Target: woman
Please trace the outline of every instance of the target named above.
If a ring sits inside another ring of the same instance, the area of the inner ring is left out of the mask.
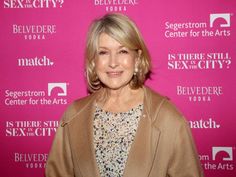
[[[100,19],[94,21],[91,26],[88,34],[86,50],[86,66],[88,86],[92,94],[76,101],[66,110],[62,119],[61,124],[57,131],[47,163],[46,172],[46,177],[100,177],[106,176],[117,177],[119,176],[128,177],[198,177],[203,176],[193,140],[187,123],[183,117],[170,102],[169,100],[148,88],[143,85],[148,73],[150,72],[150,56],[138,29],[134,23],[126,16],[119,14],[108,14]]]

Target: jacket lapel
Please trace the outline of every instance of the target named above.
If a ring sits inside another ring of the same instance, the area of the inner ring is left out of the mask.
[[[74,153],[75,151],[75,161],[77,161],[79,169],[82,174],[82,176],[91,177],[100,177],[95,157],[94,145],[93,140],[93,115],[95,107],[94,104],[95,93],[90,100],[89,99],[90,104],[86,104],[86,106],[82,108],[81,107],[82,111],[77,115],[76,122],[71,123],[71,130],[74,131],[70,133],[70,135],[73,140],[74,144],[72,145],[73,151]]]
[[[125,168],[123,177],[129,177],[133,176],[138,177],[148,176],[152,166],[158,144],[160,133],[159,128],[155,127],[152,121],[153,120],[150,113],[151,110],[150,105],[149,99],[151,99],[148,94],[147,92],[149,92],[145,87],[144,90],[145,93],[144,98],[144,108],[142,116],[140,120],[136,134],[129,153],[127,162]]]

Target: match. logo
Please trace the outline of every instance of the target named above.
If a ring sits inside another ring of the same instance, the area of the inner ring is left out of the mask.
[[[53,66],[54,64],[54,62],[49,58],[45,56],[41,57],[36,57],[38,56],[30,58],[29,57],[25,58],[26,57],[22,58],[18,58],[17,61],[18,59],[18,66],[23,67],[36,67],[40,66],[38,67],[47,66]]]
[[[227,22],[224,24],[220,24],[220,27],[230,27],[230,14],[228,13],[220,13],[218,14],[210,14],[210,27],[212,28],[215,21],[216,20],[220,18],[222,18]]]
[[[233,154],[232,147],[212,147],[212,159],[215,160],[218,153],[223,152],[227,153],[228,157],[223,157],[223,161],[232,161],[233,159]]]
[[[66,96],[67,94],[67,84],[65,83],[48,83],[48,96],[51,96],[52,90],[56,88],[58,88],[62,89],[62,92],[57,93],[58,96]]]

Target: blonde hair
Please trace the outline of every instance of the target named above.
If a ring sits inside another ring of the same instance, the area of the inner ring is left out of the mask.
[[[90,27],[87,38],[86,49],[85,53],[86,63],[86,74],[88,85],[89,91],[94,92],[98,90],[103,86],[99,79],[95,71],[95,65],[94,60],[97,54],[98,46],[98,40],[101,33],[105,33],[116,40],[121,44],[126,47],[132,50],[136,50],[138,55],[139,50],[141,51],[138,56],[139,60],[137,68],[138,72],[134,74],[130,82],[131,88],[136,89],[142,86],[147,76],[150,71],[151,66],[150,57],[148,50],[140,33],[135,23],[126,16],[121,14],[115,13],[107,14],[101,18],[93,21]]]

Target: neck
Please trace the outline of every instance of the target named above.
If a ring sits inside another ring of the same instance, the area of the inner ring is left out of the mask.
[[[142,88],[136,89],[132,89],[128,86],[126,86],[116,90],[107,88],[103,88],[100,95],[98,96],[97,103],[103,108],[107,110],[118,111],[123,111],[127,109],[128,108],[133,108],[131,107],[138,105],[136,104],[142,103],[143,99],[143,90]]]
[[[128,86],[124,86],[126,87],[123,87],[119,89],[114,90],[114,89],[105,88],[104,92],[107,97],[107,99],[115,102],[116,101],[120,101],[120,100],[124,101],[128,100],[130,96],[131,96],[134,91],[135,90],[133,90]]]

